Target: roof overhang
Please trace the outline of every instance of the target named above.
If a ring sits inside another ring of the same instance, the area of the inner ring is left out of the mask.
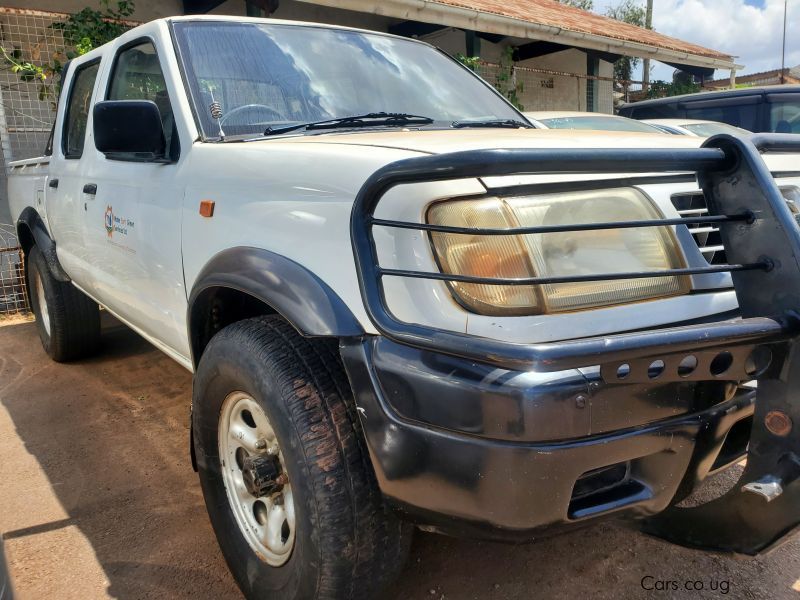
[[[742,69],[732,59],[706,56],[620,39],[565,29],[506,16],[424,0],[383,0],[379,3],[372,0],[297,0],[307,3],[401,19],[435,24],[504,36],[544,41],[598,52],[652,59],[674,65],[698,67],[709,69]]]

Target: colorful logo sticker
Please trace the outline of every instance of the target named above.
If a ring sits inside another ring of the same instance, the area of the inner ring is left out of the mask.
[[[114,218],[112,206],[108,205],[105,212],[104,217],[104,222],[108,237],[111,238],[113,234],[114,228]]]

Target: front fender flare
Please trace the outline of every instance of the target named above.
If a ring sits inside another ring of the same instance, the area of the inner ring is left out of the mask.
[[[199,273],[194,283],[189,297],[188,322],[194,364],[199,360],[200,348],[196,347],[195,336],[191,334],[204,314],[205,304],[203,300],[210,291],[216,288],[233,289],[247,294],[265,303],[288,321],[303,335],[313,337],[348,337],[364,335],[363,329],[342,299],[319,277],[295,261],[270,251],[251,247],[235,247],[223,251],[212,257]]]

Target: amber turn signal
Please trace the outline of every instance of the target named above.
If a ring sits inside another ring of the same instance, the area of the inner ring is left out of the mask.
[[[202,200],[200,203],[200,207],[199,212],[201,216],[209,218],[213,216],[214,213],[215,203],[213,200]]]

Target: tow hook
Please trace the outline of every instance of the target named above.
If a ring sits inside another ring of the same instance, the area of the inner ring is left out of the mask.
[[[288,478],[282,471],[280,461],[277,455],[262,454],[247,456],[244,460],[242,466],[242,473],[245,486],[250,494],[257,498],[272,495],[282,490],[283,486],[288,482]]]
[[[776,476],[769,475],[759,480],[747,484],[742,487],[742,492],[748,492],[757,494],[761,496],[769,502],[780,496],[783,492],[783,487],[781,481]]]
[[[787,453],[778,460],[775,472],[766,475],[756,480],[742,486],[741,491],[757,494],[764,498],[767,502],[771,502],[783,494],[785,488],[800,477],[800,458],[793,453]]]

